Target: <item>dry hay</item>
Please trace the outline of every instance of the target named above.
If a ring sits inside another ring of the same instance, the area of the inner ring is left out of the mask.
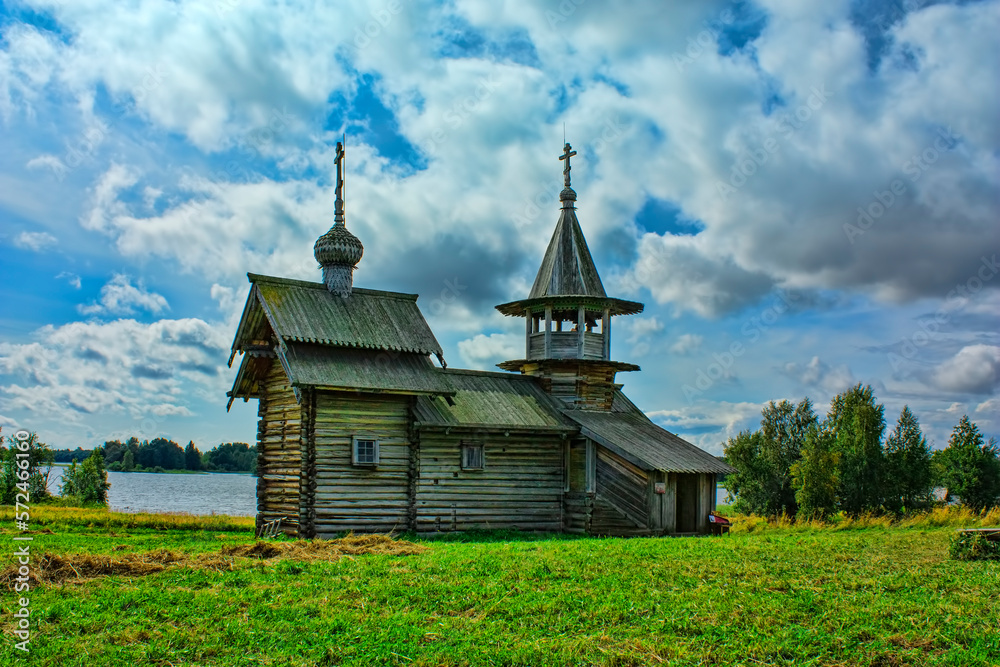
[[[368,554],[393,555],[412,555],[421,553],[428,548],[407,541],[395,540],[385,535],[349,535],[335,540],[324,540],[284,542],[271,542],[259,541],[253,544],[225,547],[220,551],[224,555],[263,559],[282,557],[308,561],[321,560],[335,560],[339,557]]]
[[[223,547],[218,553],[186,554],[162,549],[138,554],[106,555],[77,554],[55,555],[47,552],[32,566],[28,580],[32,586],[70,582],[80,582],[104,576],[143,576],[160,572],[172,566],[217,570],[233,570],[238,559],[315,561],[334,561],[341,557],[367,554],[390,555],[413,555],[426,551],[427,547],[381,535],[348,536],[334,540],[275,542],[258,541],[252,544]],[[0,586],[13,591],[18,576],[18,566],[11,566],[0,573]]]

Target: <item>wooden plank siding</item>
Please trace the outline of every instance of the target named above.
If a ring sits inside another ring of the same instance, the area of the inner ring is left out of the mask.
[[[561,531],[564,479],[564,444],[558,435],[482,435],[420,431],[418,471],[415,498],[415,527],[418,532],[432,533],[478,529],[513,529],[537,531]],[[461,446],[463,442],[484,444],[484,465],[482,470],[462,470],[461,465]]]
[[[545,355],[545,332],[529,334],[528,359],[569,359],[582,358],[590,360],[604,360],[604,342],[602,334],[591,332],[584,332],[583,338],[584,344],[582,355],[579,344],[581,338],[578,331],[552,331],[550,335],[550,347],[549,354]]]
[[[283,531],[291,535],[297,535],[300,521],[300,473],[302,461],[301,444],[301,410],[281,366],[276,360],[272,360],[271,367],[264,378],[262,395],[258,408],[258,434],[257,525],[281,518]]]
[[[330,537],[343,531],[366,532],[386,532],[406,530],[409,526],[410,494],[410,450],[409,433],[411,398],[404,396],[318,391],[316,395],[315,420],[315,462],[314,529],[316,537]],[[371,468],[352,465],[353,436],[377,438],[379,445],[378,466]]]
[[[649,481],[647,473],[619,456],[602,447],[597,447],[596,462],[596,491],[591,519],[591,533],[602,535],[636,535],[649,534],[653,532],[649,525],[650,518],[648,493]]]
[[[570,491],[564,494],[563,501],[563,532],[579,534],[589,534],[591,530],[591,520],[594,504],[594,493]]]

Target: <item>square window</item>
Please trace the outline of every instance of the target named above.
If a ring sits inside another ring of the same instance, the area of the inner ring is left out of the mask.
[[[378,440],[373,438],[365,438],[353,437],[352,460],[353,465],[358,466],[374,467],[378,465],[379,457],[379,449]]]
[[[461,447],[461,466],[463,470],[481,470],[484,466],[484,446],[481,444],[467,444],[463,443]]]

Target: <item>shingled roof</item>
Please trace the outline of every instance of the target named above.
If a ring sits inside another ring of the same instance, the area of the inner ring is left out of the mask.
[[[563,192],[564,200],[558,221],[528,297],[524,299],[496,306],[497,310],[508,316],[524,316],[526,309],[538,312],[547,306],[576,308],[581,305],[600,310],[607,308],[614,316],[641,313],[644,307],[642,303],[607,297],[604,288],[572,204],[576,197],[572,190],[568,189]],[[566,193],[572,193],[572,199],[565,197]]]
[[[533,299],[550,296],[575,295],[603,298],[607,296],[575,213],[575,208],[563,207],[559,219],[541,264],[528,298]]]
[[[652,422],[620,390],[616,390],[612,410],[608,412],[566,409],[563,414],[580,425],[582,434],[613,451],[643,469],[682,473],[731,473],[736,471],[712,455]]]
[[[415,406],[415,417],[421,427],[460,427],[490,430],[505,429],[539,431],[549,430],[575,432],[577,427],[562,415],[556,400],[542,390],[535,378],[504,373],[449,369],[437,371],[447,378],[455,392],[452,398],[419,396]]]
[[[416,304],[418,295],[354,288],[350,299],[331,294],[323,284],[251,274],[247,274],[252,286],[234,342],[230,362],[237,352],[267,344],[267,325],[280,340],[353,348],[443,356],[441,348]]]

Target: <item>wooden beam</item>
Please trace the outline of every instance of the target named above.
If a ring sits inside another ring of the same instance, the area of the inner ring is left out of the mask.
[[[545,326],[544,349],[544,358],[550,358],[551,350],[551,340],[552,308],[549,304],[545,308]]]
[[[578,308],[577,328],[578,326],[578,358],[585,358],[585,331],[586,327],[585,310],[585,306],[581,305]]]
[[[530,309],[525,309],[526,329],[525,336],[526,334],[525,343],[525,357],[526,359],[530,358],[531,337],[533,326],[533,316]]]
[[[604,345],[604,360],[610,360],[610,334],[611,336],[610,327],[611,320],[609,308],[605,308],[603,312],[602,325],[602,333]]]

